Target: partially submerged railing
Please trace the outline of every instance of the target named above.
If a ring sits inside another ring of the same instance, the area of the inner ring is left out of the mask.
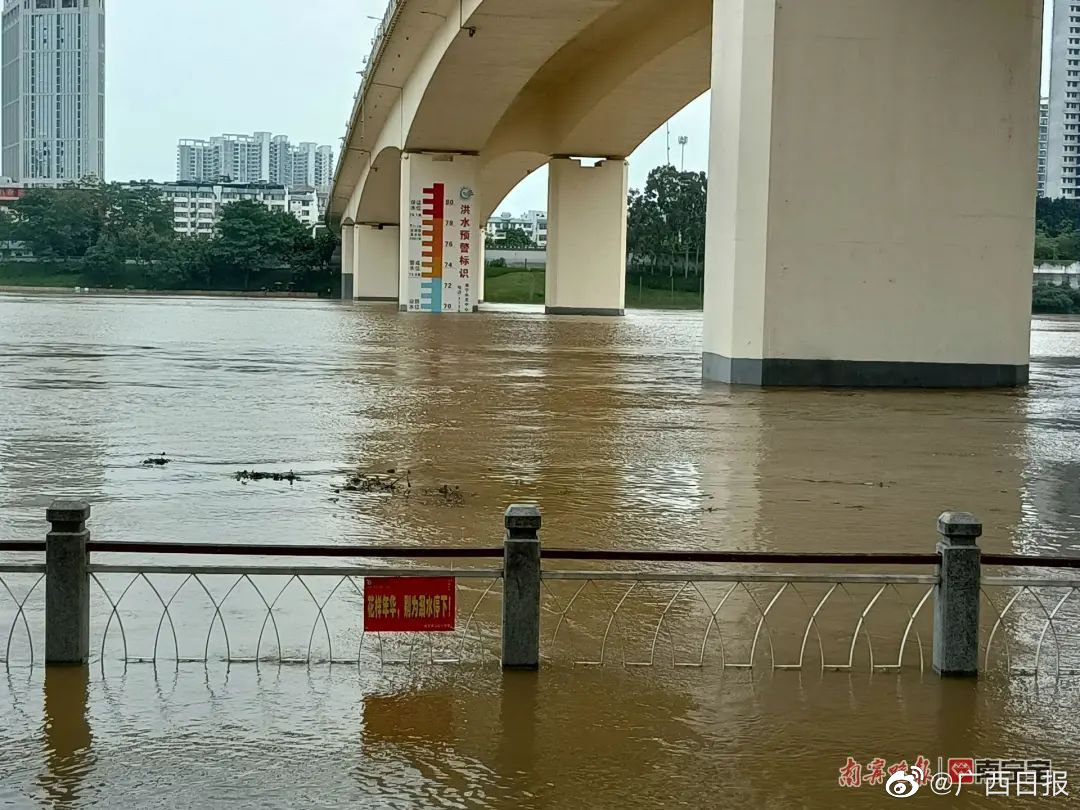
[[[0,552],[44,554],[43,562],[0,563],[0,649],[5,663],[98,663],[104,673],[113,664],[247,663],[372,665],[500,661],[504,667],[534,669],[544,662],[586,665],[705,667],[740,670],[926,671],[973,676],[978,670],[1053,677],[1080,673],[1080,559],[981,554],[975,542],[982,529],[969,515],[948,513],[940,518],[937,554],[864,554],[547,549],[541,553],[539,509],[514,506],[505,515],[506,537],[501,547],[475,548],[244,545],[93,541],[86,528],[89,506],[57,501],[46,513],[53,526],[45,542],[0,542]],[[423,621],[410,633],[378,624],[371,613],[374,585],[414,586],[452,577],[453,625],[433,633]],[[1052,569],[1054,576],[981,577],[986,565]],[[154,562],[126,562],[136,555]]]

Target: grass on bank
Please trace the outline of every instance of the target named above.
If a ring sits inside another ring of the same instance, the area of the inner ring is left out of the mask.
[[[62,262],[5,262],[0,265],[0,286],[15,286],[61,288],[73,288],[79,286],[86,286],[80,273],[74,272],[70,266]]]
[[[486,274],[484,300],[491,303],[544,304],[545,273],[543,269],[536,270],[489,268]],[[625,297],[625,304],[627,308],[701,310],[703,301],[700,293],[693,291],[650,288],[638,280],[628,278]]]
[[[324,279],[298,279],[310,282],[297,284],[297,277],[288,267],[263,271],[249,281],[243,273],[216,273],[213,285],[200,280],[184,283],[180,286],[162,286],[144,265],[124,264],[107,285],[97,281],[84,271],[79,261],[0,261],[0,287],[55,288],[83,288],[103,290],[131,290],[213,292],[249,292],[278,291],[327,293],[327,289],[319,289]]]

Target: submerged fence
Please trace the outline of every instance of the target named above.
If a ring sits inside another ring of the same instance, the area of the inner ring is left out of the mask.
[[[911,669],[966,677],[985,671],[1053,677],[1080,673],[1080,559],[982,554],[976,542],[982,526],[966,513],[946,513],[937,520],[940,537],[935,553],[812,554],[745,552],[541,549],[539,509],[513,505],[506,511],[504,544],[488,548],[445,548],[137,543],[90,540],[87,504],[60,501],[46,511],[52,528],[43,542],[0,542],[0,552],[19,561],[0,563],[0,650],[5,666],[96,663],[103,671],[130,664],[239,663],[375,665],[492,662],[509,669],[536,669],[546,662],[601,666],[889,672]],[[989,568],[1039,569],[1040,576],[983,576]],[[432,598],[433,586],[450,589]]]

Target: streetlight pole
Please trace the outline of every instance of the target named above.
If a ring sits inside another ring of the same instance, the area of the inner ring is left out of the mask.
[[[681,148],[681,166],[680,171],[685,171],[685,148],[688,142],[688,136],[683,135],[678,137],[678,143]]]

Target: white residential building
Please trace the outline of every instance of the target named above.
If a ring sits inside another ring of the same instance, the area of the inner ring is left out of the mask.
[[[4,0],[0,52],[2,63],[2,108],[2,174],[30,186],[57,186],[93,175],[104,177],[105,39],[105,0]]]
[[[547,215],[545,211],[531,210],[516,218],[509,212],[504,212],[489,219],[486,228],[487,237],[497,242],[505,240],[507,232],[513,229],[522,230],[531,241],[539,248],[546,249],[548,232],[547,227]]]
[[[243,200],[254,200],[273,210],[282,210],[292,214],[303,223],[313,229],[321,224],[318,196],[314,190],[292,191],[280,184],[260,183],[250,184],[180,181],[173,183],[131,183],[130,186],[151,186],[160,190],[163,196],[172,203],[174,230],[179,234],[190,236],[210,236],[221,218],[222,210],[226,204]]]
[[[332,175],[332,148],[308,142],[293,146],[286,135],[273,135],[268,132],[257,132],[252,135],[227,134],[204,140],[182,139],[177,144],[177,180],[182,181],[252,183],[266,182],[296,188],[329,188]]]
[[[1066,197],[1073,198],[1080,197],[1080,0],[1054,0],[1050,65],[1050,92],[1048,106],[1047,160],[1045,195],[1053,198]]]
[[[322,217],[317,191],[312,190],[290,190],[288,198],[288,210],[300,221],[313,227],[321,223]]]

